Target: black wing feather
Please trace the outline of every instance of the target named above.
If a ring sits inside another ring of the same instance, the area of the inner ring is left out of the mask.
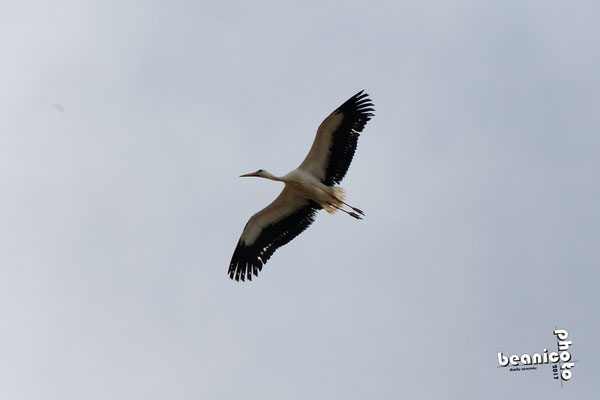
[[[291,214],[279,220],[264,228],[252,245],[247,245],[240,239],[233,254],[230,264],[228,273],[231,279],[240,280],[244,281],[246,277],[251,281],[253,273],[256,277],[276,249],[288,243],[306,229],[314,221],[317,211],[322,208],[318,203],[310,200],[310,203],[298,209]]]
[[[324,184],[330,186],[340,183],[347,172],[356,150],[359,135],[363,130],[366,124],[373,115],[374,105],[365,92],[361,91],[340,106],[334,113],[342,113],[344,117],[340,125],[333,134],[329,152],[329,156],[327,164],[325,177],[323,181]]]

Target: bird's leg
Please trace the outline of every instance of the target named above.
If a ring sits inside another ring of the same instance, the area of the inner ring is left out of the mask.
[[[365,215],[363,211],[359,209],[352,206],[351,206],[343,201],[341,201],[343,204],[349,207],[358,213],[363,216]]]
[[[342,211],[351,216],[359,220],[363,219],[362,218],[361,216],[353,212],[350,212],[332,203],[328,203],[332,206],[338,210]]]

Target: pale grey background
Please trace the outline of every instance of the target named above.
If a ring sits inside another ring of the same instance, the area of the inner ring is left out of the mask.
[[[591,399],[598,390],[600,343],[598,328],[600,154],[600,4],[596,1],[256,2],[143,1],[2,1],[0,10],[0,399],[244,399],[487,398]],[[273,200],[280,184],[237,176],[263,167],[278,175],[296,167],[310,148],[316,127],[328,113],[363,87],[370,93],[378,111],[361,137],[356,157],[344,183],[349,201],[367,212],[364,222],[322,212],[309,230],[275,254],[257,280],[249,284],[232,283],[225,275],[232,252],[248,216]],[[570,331],[577,364],[571,381],[561,390],[547,365],[534,372],[511,373],[497,368],[496,353],[533,353],[555,344],[552,329],[557,325]]]

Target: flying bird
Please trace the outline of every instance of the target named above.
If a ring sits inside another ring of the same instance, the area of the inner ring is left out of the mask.
[[[252,216],[244,228],[233,254],[228,271],[229,277],[237,281],[252,280],[252,275],[257,276],[276,249],[288,243],[302,232],[314,221],[317,211],[324,209],[330,213],[341,211],[359,220],[365,214],[359,209],[351,206],[344,202],[344,190],[338,186],[346,174],[355,153],[359,136],[366,124],[373,115],[374,105],[365,92],[360,91],[345,102],[325,119],[318,128],[315,139],[308,154],[299,167],[283,176],[275,176],[263,169],[240,176],[243,177],[259,177],[285,183],[284,189],[272,203]],[[343,209],[344,205],[353,211]]]

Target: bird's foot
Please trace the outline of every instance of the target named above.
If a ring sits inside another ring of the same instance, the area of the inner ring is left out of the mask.
[[[353,212],[349,212],[348,214],[357,219],[360,220],[363,218],[357,214]]]
[[[350,207],[359,214],[363,216],[365,215],[363,211],[357,208],[354,207]]]

